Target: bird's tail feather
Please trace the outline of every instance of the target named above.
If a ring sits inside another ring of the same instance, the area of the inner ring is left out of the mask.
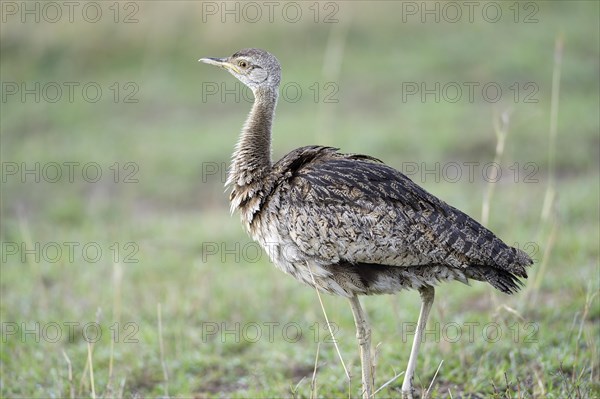
[[[479,281],[487,282],[497,289],[505,293],[510,294],[516,293],[518,291],[523,287],[524,283],[520,280],[518,276],[508,271],[488,266],[471,266],[465,269],[465,275],[469,278]],[[526,274],[522,277],[527,278]]]

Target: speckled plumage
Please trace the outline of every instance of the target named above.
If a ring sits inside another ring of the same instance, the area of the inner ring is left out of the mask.
[[[428,193],[401,173],[373,158],[361,155],[340,154],[335,148],[312,146],[294,150],[274,165],[259,182],[234,186],[230,197],[234,207],[240,210],[243,222],[251,236],[263,246],[276,266],[310,286],[314,275],[318,289],[340,295],[393,293],[404,288],[419,288],[425,285],[435,285],[438,281],[457,280],[466,283],[468,278],[488,282],[501,291],[511,293],[519,288],[519,277],[527,277],[525,267],[532,262],[524,252],[506,245],[487,229],[468,216]]]
[[[231,188],[231,212],[238,210],[247,232],[265,249],[275,266],[299,280],[322,291],[349,298],[355,320],[361,353],[363,397],[370,398],[373,392],[372,361],[370,354],[370,328],[356,295],[391,294],[404,289],[418,289],[421,295],[422,305],[402,389],[403,396],[411,397],[413,389],[412,384],[420,342],[434,298],[433,286],[442,281],[456,280],[465,283],[472,279],[487,282],[504,293],[515,293],[522,284],[519,278],[527,278],[526,269],[533,261],[521,250],[508,246],[487,229],[470,217],[427,192],[398,171],[369,156],[339,153],[334,147],[310,146],[295,149],[273,165],[271,158],[271,130],[281,75],[281,68],[276,58],[264,50],[244,49],[227,58],[202,58],[203,62],[225,68],[254,92],[255,100],[236,146],[226,185]]]
[[[255,101],[235,149],[226,185],[231,187],[231,211],[240,210],[242,222],[253,239],[259,242],[279,269],[310,285],[315,281],[318,289],[340,295],[393,293],[404,288],[415,289],[441,281],[456,280],[466,283],[468,278],[487,282],[505,293],[515,292],[520,286],[519,277],[527,277],[525,267],[533,262],[523,251],[508,246],[487,229],[467,215],[425,191],[400,172],[369,156],[353,154],[342,154],[332,147],[308,146],[293,150],[274,165],[271,161],[271,131],[281,73],[279,62],[267,51],[256,49],[244,49],[225,59],[203,59],[228,69],[254,92]]]

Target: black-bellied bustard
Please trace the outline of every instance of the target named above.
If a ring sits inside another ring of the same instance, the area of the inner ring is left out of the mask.
[[[201,58],[202,62],[224,68],[252,90],[255,100],[236,147],[227,180],[232,210],[239,210],[243,224],[252,238],[264,248],[275,265],[301,282],[325,292],[349,298],[354,317],[361,352],[363,395],[367,399],[374,395],[370,349],[370,327],[357,295],[388,294],[410,288],[420,290],[422,305],[402,389],[403,396],[412,396],[412,384],[420,342],[434,298],[434,285],[441,281],[457,280],[466,284],[469,278],[490,283],[495,288],[510,295],[521,287],[519,277],[527,278],[526,269],[533,261],[522,251],[507,245],[475,220],[427,192],[398,171],[369,156],[339,153],[334,147],[308,146],[294,150],[275,163],[271,161],[271,130],[281,76],[281,65],[272,54],[260,49],[244,49],[227,58]]]

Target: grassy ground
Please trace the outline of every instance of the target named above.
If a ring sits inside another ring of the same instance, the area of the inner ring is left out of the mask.
[[[315,293],[274,269],[241,229],[237,217],[229,217],[222,174],[250,103],[239,94],[223,94],[223,89],[237,90],[233,77],[195,62],[201,56],[224,56],[248,46],[268,48],[280,58],[289,92],[280,99],[274,137],[274,158],[298,146],[315,143],[340,146],[344,151],[369,153],[402,170],[433,193],[481,220],[482,200],[490,186],[484,177],[495,156],[494,120],[505,111],[510,113],[509,130],[500,164],[502,178],[494,184],[489,225],[501,238],[528,251],[536,261],[524,292],[510,297],[476,282],[469,288],[458,283],[439,286],[417,370],[416,385],[422,395],[431,386],[429,397],[600,397],[599,338],[599,161],[598,2],[533,2],[502,5],[502,17],[492,24],[480,13],[489,3],[478,3],[470,23],[465,7],[458,23],[449,22],[452,10],[439,3],[440,23],[409,8],[422,3],[366,2],[321,3],[316,17],[313,3],[299,3],[303,17],[295,23],[277,7],[271,24],[265,8],[259,21],[239,2],[240,22],[219,13],[220,3],[121,2],[118,11],[101,2],[102,17],[95,23],[87,22],[76,7],[71,24],[65,8],[59,22],[46,22],[54,16],[48,8],[38,22],[3,4],[1,136],[2,140],[2,226],[0,392],[1,397],[357,397],[360,389],[360,365],[350,310],[344,299],[322,297],[343,359],[352,377],[349,382],[331,339]],[[363,299],[378,347],[376,385],[381,386],[405,368],[419,304],[416,292]],[[556,143],[550,139],[552,82],[556,37],[564,38]],[[502,88],[502,96],[494,103],[479,90],[489,82]],[[545,217],[541,217],[548,185],[554,184],[558,196]],[[384,388],[377,397],[398,397],[402,376]],[[437,95],[406,94],[412,85],[432,87]],[[100,100],[92,103],[93,91],[81,93],[84,86],[103,90]],[[454,102],[450,90],[458,84],[464,96]],[[464,82],[478,84],[471,102]],[[65,82],[77,84],[70,102]],[[21,93],[37,83],[39,96]],[[54,103],[56,84],[64,90]]]

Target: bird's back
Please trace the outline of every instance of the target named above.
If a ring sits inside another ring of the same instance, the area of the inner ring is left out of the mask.
[[[458,280],[466,282],[467,278],[486,281],[504,292],[515,292],[519,287],[518,277],[527,277],[525,267],[533,262],[522,250],[508,246],[482,225],[462,212],[428,193],[400,172],[367,155],[341,154],[331,147],[308,146],[291,152],[274,165],[268,177],[264,179],[262,190],[253,203],[252,217],[248,219],[248,226],[252,236],[264,245],[271,245],[267,249],[273,261],[286,271],[293,274],[302,272],[301,267],[312,266],[318,277],[333,278],[337,274],[346,293],[375,293],[392,292],[402,288],[414,288],[440,280]],[[310,283],[305,274],[300,279]]]

